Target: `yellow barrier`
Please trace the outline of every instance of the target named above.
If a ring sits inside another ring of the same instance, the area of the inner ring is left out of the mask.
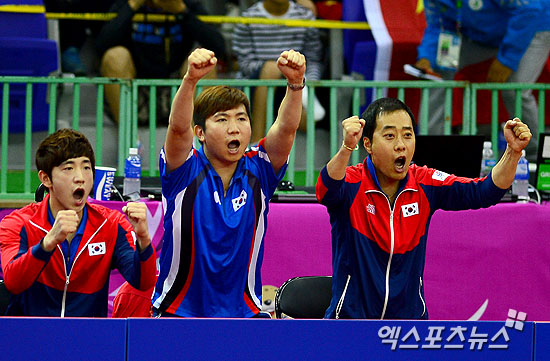
[[[365,30],[370,30],[369,24],[365,22],[349,22],[329,20],[312,20],[278,19],[253,18],[210,15],[201,15],[197,17],[202,21],[215,24],[230,23],[279,25],[290,27],[308,27],[332,29]],[[56,20],[65,19],[98,21],[107,21],[116,17],[116,13],[60,13],[46,12],[44,6],[36,5],[0,5],[0,12],[27,13],[45,13],[46,19]],[[175,21],[175,15],[153,14],[147,14],[147,21],[156,22]],[[136,14],[133,19],[135,21],[144,21],[145,18],[143,14]]]

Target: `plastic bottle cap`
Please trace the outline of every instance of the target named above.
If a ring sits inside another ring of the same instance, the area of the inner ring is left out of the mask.
[[[492,146],[492,142],[490,141],[484,141],[483,146],[483,148],[491,148]]]
[[[522,155],[520,156],[525,157],[526,155],[525,149],[524,148],[522,151]]]
[[[129,148],[129,155],[138,155],[138,148]]]

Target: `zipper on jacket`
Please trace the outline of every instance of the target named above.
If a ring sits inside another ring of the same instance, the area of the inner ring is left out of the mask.
[[[336,309],[335,319],[339,319],[339,315],[341,311],[347,290],[348,285],[351,277],[351,275],[349,275],[348,274],[347,279],[344,289],[340,298],[337,304]]]
[[[61,309],[61,313],[60,317],[65,317],[65,312],[66,296],[67,290],[69,283],[69,277],[67,274],[66,279],[63,293]],[[66,269],[65,270],[66,272]]]
[[[65,260],[65,256],[59,244],[57,244],[57,248],[58,248],[62,256],[64,269],[65,277],[65,282],[62,299],[61,306],[61,310],[60,317],[64,318],[65,314],[66,295],[69,282],[69,274],[67,274],[67,266]]]
[[[419,277],[419,295],[421,302],[422,300],[423,307],[423,311],[420,317],[423,317],[426,311],[426,305],[421,293],[421,291],[423,283],[422,277]]]
[[[389,280],[391,264],[392,259],[394,250],[394,236],[395,238],[394,231],[393,223],[394,215],[394,209],[390,206],[391,211],[390,216],[390,230],[391,246],[389,258],[386,270],[385,283],[385,293],[384,304],[382,312],[380,319],[384,318],[389,298]]]
[[[386,270],[385,283],[385,291],[384,304],[382,312],[380,319],[384,318],[388,303],[389,299],[389,280],[391,264],[393,256],[395,243],[395,237],[393,219],[394,221],[394,214],[395,206],[400,195],[404,193],[407,190],[411,190],[416,191],[413,189],[404,188],[396,197],[394,201],[392,207],[390,200],[386,194],[380,191],[375,191],[382,194],[387,200],[390,211],[390,226],[391,244],[390,253]]]
[[[61,308],[61,317],[65,316],[66,295],[69,283],[70,275],[74,268],[76,262],[79,257],[82,253],[88,246],[91,241],[104,225],[108,221],[104,219],[104,221],[98,228],[94,233],[88,240],[81,249],[79,253],[74,257],[73,263],[71,267],[71,271],[67,274],[67,267],[65,262],[63,261],[66,278],[63,294]],[[64,260],[64,255],[59,244],[57,246],[61,253]]]

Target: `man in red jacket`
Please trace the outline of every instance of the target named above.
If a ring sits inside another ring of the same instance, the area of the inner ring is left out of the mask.
[[[155,285],[156,259],[148,230],[145,203],[127,203],[123,210],[128,219],[121,213],[105,207],[88,203],[87,199],[93,187],[95,160],[93,149],[84,135],[71,129],[60,129],[42,141],[36,153],[36,163],[40,180],[47,187],[49,195],[40,203],[34,203],[13,212],[0,222],[0,238],[1,258],[5,284],[13,296],[7,311],[7,315],[107,317],[109,271],[115,267],[135,288],[145,290]]]

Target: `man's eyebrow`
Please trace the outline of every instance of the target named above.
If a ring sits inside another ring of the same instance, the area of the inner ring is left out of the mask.
[[[229,114],[230,113],[223,111],[221,111],[214,114],[214,117],[221,116],[228,116]],[[234,114],[237,116],[241,116],[246,115],[248,114],[244,111]]]
[[[383,132],[384,130],[393,129],[397,129],[397,127],[392,125],[387,125],[382,128]],[[404,130],[413,130],[413,127],[411,126],[405,126],[401,128]]]
[[[61,163],[60,165],[74,165],[76,162],[74,160],[70,159],[68,160],[67,160]],[[91,163],[91,160],[87,159],[86,159],[81,162],[83,163]]]

